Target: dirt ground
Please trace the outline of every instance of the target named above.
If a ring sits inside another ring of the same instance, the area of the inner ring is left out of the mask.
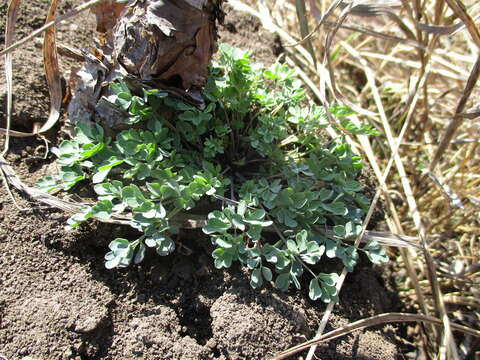
[[[281,293],[269,286],[261,291],[251,290],[247,273],[236,267],[226,271],[215,270],[206,246],[199,245],[199,233],[182,232],[180,240],[193,251],[191,255],[178,253],[168,257],[148,256],[141,265],[122,270],[105,270],[103,258],[107,244],[116,236],[128,237],[131,232],[129,228],[96,224],[71,232],[64,231],[66,215],[59,211],[45,208],[19,212],[1,185],[0,196],[0,359],[170,359],[262,359],[312,337],[325,308],[325,304],[309,301],[306,291]],[[388,290],[381,275],[382,268],[373,268],[364,258],[354,272],[348,276],[327,331],[359,319],[382,312],[399,311],[399,303],[393,291]],[[48,99],[42,68],[41,51],[33,44],[28,44],[15,53],[14,65],[15,83],[15,129],[29,131],[34,121],[45,121],[48,113]],[[370,330],[356,333],[320,346],[317,352],[318,359],[370,359],[386,360],[401,358],[405,348],[401,340],[404,329],[391,326],[383,326]],[[252,49],[255,60],[270,63],[281,53],[281,44],[275,37],[263,31],[259,23],[248,16],[230,12],[221,31],[221,40],[238,47]],[[12,139],[8,160],[26,183],[33,183],[51,169],[52,158],[42,159],[45,149],[43,141],[36,139]],[[84,14],[70,23],[60,25],[59,41],[78,47],[88,47],[94,26],[91,16]],[[25,3],[20,14],[18,37],[23,36],[43,23],[47,5],[45,1]],[[0,5],[0,41],[4,40],[6,4]],[[65,0],[61,11],[66,11],[83,2],[79,0]],[[37,206],[15,192],[19,207]],[[68,71],[73,62],[63,60],[63,71]],[[2,78],[1,97],[4,103],[4,82]],[[333,270],[336,264],[326,264]]]

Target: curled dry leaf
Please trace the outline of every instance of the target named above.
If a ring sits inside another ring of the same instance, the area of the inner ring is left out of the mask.
[[[46,30],[44,37],[43,53],[45,72],[50,95],[50,113],[47,121],[38,132],[41,133],[45,132],[52,128],[58,120],[60,116],[60,110],[62,103],[63,94],[62,93],[61,76],[59,67],[56,42],[56,27],[52,27]],[[52,0],[50,3],[50,7],[46,21],[47,23],[55,19],[57,12],[57,8],[61,0]]]

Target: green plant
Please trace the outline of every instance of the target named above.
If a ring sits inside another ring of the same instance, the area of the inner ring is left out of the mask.
[[[98,198],[96,205],[84,207],[68,220],[68,226],[72,228],[91,218],[106,220],[113,216],[126,215],[131,217],[130,225],[142,233],[134,242],[120,238],[111,242],[106,258],[106,268],[124,267],[142,261],[147,247],[154,248],[159,255],[166,256],[175,250],[175,217],[181,214],[193,214],[197,206],[206,204],[216,209],[208,214],[203,232],[209,236],[215,249],[212,253],[216,268],[228,268],[236,260],[251,270],[251,286],[257,288],[272,280],[279,289],[287,290],[291,284],[300,289],[300,278],[306,270],[312,277],[309,288],[310,297],[328,302],[337,300],[336,290],[337,274],[318,273],[318,266],[323,256],[340,259],[350,272],[358,260],[358,250],[342,240],[360,234],[362,219],[369,204],[357,179],[362,166],[361,160],[342,139],[328,141],[321,130],[330,125],[323,108],[315,105],[306,105],[305,93],[293,70],[278,62],[267,69],[250,63],[249,53],[221,44],[218,64],[213,62],[205,94],[209,106],[201,110],[156,90],[143,90],[143,94],[133,94],[124,82],[118,81],[110,85],[111,95],[108,100],[130,114],[127,124],[136,126],[108,138],[99,124],[78,124],[74,138],[63,142],[52,151],[58,157],[59,175],[41,180],[39,185],[50,191],[71,189],[77,185],[92,187]],[[350,122],[348,109],[338,107],[329,109],[351,133],[374,134],[374,129]],[[374,262],[386,261],[385,254],[378,244],[370,243],[361,249]]]

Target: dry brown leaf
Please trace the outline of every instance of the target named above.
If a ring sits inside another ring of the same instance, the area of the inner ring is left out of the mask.
[[[59,67],[57,50],[56,45],[56,27],[51,27],[44,33],[43,57],[47,83],[50,95],[50,110],[49,117],[46,123],[42,126],[38,132],[41,133],[45,132],[52,128],[58,120],[60,116],[60,111],[62,103],[63,94],[62,93],[61,76]],[[46,22],[47,23],[54,20],[56,16],[57,10],[60,0],[52,0],[50,6],[47,17]]]
[[[95,6],[92,10],[96,17],[97,25],[97,31],[101,33],[106,33],[112,30],[116,23],[120,15],[126,4],[127,3],[120,3],[115,0],[104,0],[104,1]]]
[[[85,54],[85,62],[81,69],[76,72],[73,76],[76,81],[70,78],[71,87],[75,86],[75,89],[68,107],[68,112],[70,120],[73,124],[80,122],[88,122],[93,120],[95,109],[97,102],[101,95],[102,88],[101,84],[106,78],[109,69],[98,59],[92,55],[88,54]]]
[[[4,149],[2,153],[4,155],[8,150],[9,144],[9,140],[11,124],[11,119],[13,107],[13,86],[12,63],[12,54],[8,52],[5,56],[5,72],[7,88],[7,110],[6,129],[2,129],[6,135],[6,139]],[[22,0],[10,0],[8,6],[7,20],[5,38],[5,48],[9,47],[14,41],[16,20],[18,15],[18,11],[21,1]]]

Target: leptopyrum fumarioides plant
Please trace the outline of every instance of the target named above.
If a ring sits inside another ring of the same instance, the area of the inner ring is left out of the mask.
[[[299,279],[305,271],[311,276],[309,296],[327,302],[337,300],[335,286],[338,276],[316,271],[323,257],[339,258],[350,272],[358,260],[358,250],[342,240],[360,234],[362,218],[369,204],[357,179],[362,166],[361,160],[342,139],[327,141],[322,130],[330,125],[322,107],[308,105],[300,81],[295,78],[295,72],[283,64],[277,63],[267,69],[250,63],[249,54],[222,44],[218,62],[211,65],[209,81],[204,93],[208,104],[203,111],[154,89],[144,89],[142,94],[133,94],[125,82],[118,81],[110,85],[112,94],[107,100],[129,114],[127,123],[131,128],[121,131],[113,138],[107,137],[100,125],[78,124],[75,137],[64,141],[52,151],[58,158],[59,175],[42,179],[39,186],[48,190],[69,190],[76,186],[92,186],[99,199],[94,206],[85,206],[67,221],[72,228],[91,218],[105,220],[114,215],[130,215],[130,225],[143,234],[134,241],[120,238],[113,240],[105,257],[107,268],[123,267],[142,261],[147,248],[154,248],[159,255],[166,256],[175,250],[175,234],[178,230],[171,221],[180,213],[195,214],[196,207],[207,204],[215,211],[209,212],[203,231],[210,239],[215,248],[212,254],[216,268],[228,268],[236,260],[251,270],[251,287],[258,288],[265,282],[273,281],[278,289],[287,290],[292,284],[300,289]],[[375,131],[368,126],[352,123],[348,109],[336,107],[329,110],[349,132],[375,135]],[[386,261],[385,253],[377,243],[369,243],[361,249],[374,262]]]

